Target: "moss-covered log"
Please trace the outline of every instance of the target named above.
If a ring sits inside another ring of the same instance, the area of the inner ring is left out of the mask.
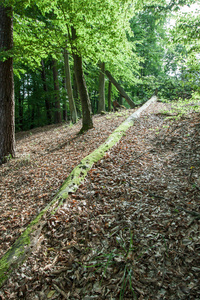
[[[116,129],[114,131],[102,145],[87,156],[83,159],[79,165],[75,167],[64,183],[59,191],[53,199],[40,213],[30,224],[20,237],[16,241],[13,245],[0,260],[0,288],[8,277],[12,270],[17,268],[35,249],[38,245],[38,239],[42,229],[45,224],[47,220],[46,215],[48,213],[54,214],[67,198],[70,193],[74,193],[78,188],[81,183],[82,183],[88,172],[92,167],[94,163],[98,162],[104,156],[106,151],[113,147],[121,138],[128,128],[134,124],[134,120],[140,117],[140,115],[152,102],[156,101],[156,97],[153,97],[148,101],[141,107],[135,112]]]

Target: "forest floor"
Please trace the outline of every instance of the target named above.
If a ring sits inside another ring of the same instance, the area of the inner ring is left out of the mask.
[[[178,119],[168,118],[160,111],[170,107],[160,102],[151,105],[126,133],[122,138],[89,172],[84,182],[75,193],[70,195],[63,206],[59,208],[55,215],[49,217],[41,233],[36,250],[22,266],[15,270],[0,291],[0,299],[79,299],[84,300],[97,299],[149,299],[200,299],[200,214],[199,210],[200,192],[200,114],[193,112],[183,115]],[[127,110],[123,112],[94,117],[95,128],[82,135],[77,135],[81,126],[80,122],[72,127],[63,125],[51,126],[17,134],[17,157],[6,164],[0,167],[0,257],[4,254],[30,222],[51,200],[71,171],[81,160],[105,141],[109,134],[131,114],[134,110]]]

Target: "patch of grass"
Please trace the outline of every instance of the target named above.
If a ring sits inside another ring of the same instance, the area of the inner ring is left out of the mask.
[[[173,114],[165,119],[173,119],[178,120],[183,116],[193,112],[200,112],[200,94],[198,93],[193,93],[192,97],[189,99],[185,99],[179,98],[179,100],[177,101],[172,101],[170,102],[171,106],[171,109],[168,111],[162,111],[162,114]]]
[[[106,119],[112,119],[114,117],[110,115],[111,116],[106,116]]]

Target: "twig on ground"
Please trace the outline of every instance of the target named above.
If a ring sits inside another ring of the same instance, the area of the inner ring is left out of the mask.
[[[188,180],[189,183],[192,183],[192,178],[193,172],[194,170],[192,166],[191,169]]]
[[[147,194],[151,197],[154,197],[160,199],[165,199],[165,197],[157,195],[153,193],[148,192],[150,193]]]
[[[53,286],[65,299],[69,299],[68,295],[55,284],[53,284]]]

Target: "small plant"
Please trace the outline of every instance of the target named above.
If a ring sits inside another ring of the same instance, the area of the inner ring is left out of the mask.
[[[11,154],[9,154],[3,158],[3,163],[6,162],[8,162],[13,158]]]

